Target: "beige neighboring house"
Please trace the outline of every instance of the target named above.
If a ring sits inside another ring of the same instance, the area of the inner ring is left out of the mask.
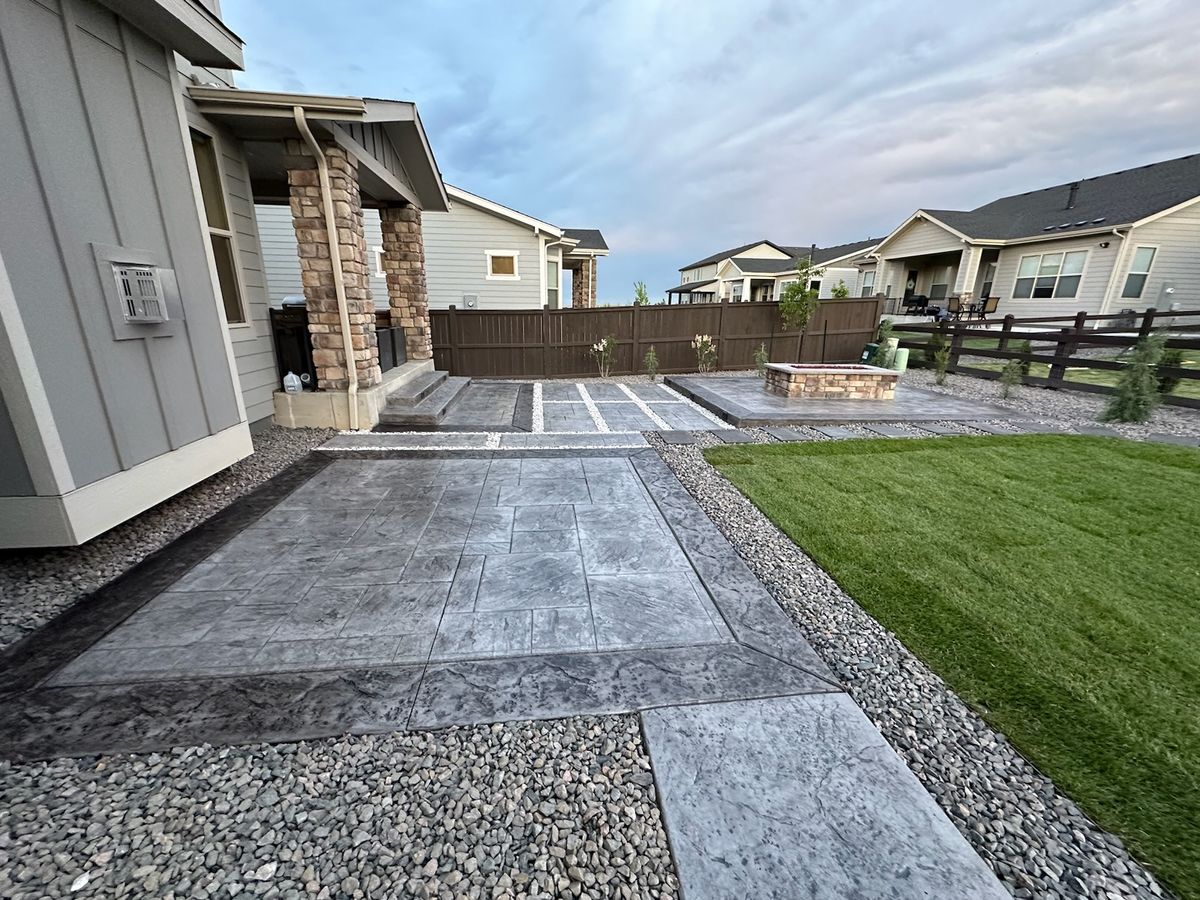
[[[881,239],[868,240],[822,248],[784,245],[764,240],[719,252],[680,269],[680,284],[667,290],[668,303],[737,302],[764,302],[778,299],[784,286],[797,280],[797,263],[810,258],[822,271],[821,278],[811,281],[820,298],[830,298],[839,282],[845,284],[850,296],[869,296],[874,293],[873,272],[865,277],[857,264]]]
[[[571,272],[571,307],[588,307],[596,305],[597,260],[610,252],[599,229],[565,229],[446,183],[448,210],[423,215],[423,237],[429,309],[438,309],[487,310],[560,308],[563,272]],[[284,298],[301,294],[301,273],[290,209],[264,204],[255,207],[262,240],[267,284],[272,305],[278,306]],[[378,211],[366,208],[363,217],[363,229],[369,252],[371,293],[378,307],[387,308],[388,298],[383,267],[383,243]]]
[[[1194,308],[1200,300],[1200,155],[1196,154],[1002,198],[970,211],[919,209],[857,262],[865,277],[873,277],[873,289],[884,292],[898,310],[906,299],[926,296],[930,305],[941,305],[956,297],[965,303],[994,297],[998,313],[1025,316],[1069,315],[1081,311],[1100,315],[1126,308]]]

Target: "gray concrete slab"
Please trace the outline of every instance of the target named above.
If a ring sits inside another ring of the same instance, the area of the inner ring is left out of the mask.
[[[1033,433],[1056,434],[1066,433],[1067,429],[1065,425],[1054,423],[1035,421],[1021,421],[1012,423],[1025,432]]]
[[[1147,436],[1146,440],[1151,442],[1169,444],[1191,447],[1200,447],[1200,438],[1166,433],[1152,433]]]
[[[1020,433],[1017,429],[1003,426],[984,421],[968,421],[964,423],[974,430],[983,432],[990,435],[1005,436],[1009,436]]]
[[[1004,889],[851,699],[842,693],[799,696],[654,709],[642,713],[645,732],[683,893],[689,900],[726,900],[731,897],[776,898],[885,898],[899,900],[1008,898]]]
[[[963,427],[936,423],[915,423],[917,428],[934,435],[941,436],[946,436],[961,435],[967,433]]]
[[[689,431],[677,430],[659,432],[660,436],[667,445],[691,445],[696,443],[696,435]]]
[[[843,426],[812,426],[815,431],[829,438],[839,440],[860,438],[861,435]]]
[[[865,424],[862,428],[872,434],[884,437],[914,437],[913,432],[899,426],[890,424]]]
[[[787,442],[804,441],[811,440],[811,437],[792,428],[774,426],[770,426],[763,429],[767,434],[778,441]]]
[[[1077,432],[1085,435],[1107,437],[1122,437],[1121,433],[1114,428],[1104,425],[1072,425],[1073,429]]]
[[[667,383],[688,398],[736,426],[799,424],[821,424],[876,421],[907,422],[994,418],[1007,419],[1013,416],[1012,410],[912,387],[901,382],[892,401],[851,400],[806,400],[782,397],[766,392],[761,379],[755,376],[695,376],[667,375]]]
[[[718,429],[709,432],[712,436],[725,443],[733,444],[740,443],[754,443],[753,437],[745,432],[738,429]]]

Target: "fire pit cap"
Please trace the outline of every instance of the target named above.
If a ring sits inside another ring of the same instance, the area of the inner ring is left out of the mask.
[[[810,374],[814,375],[829,374],[884,374],[899,375],[896,370],[858,363],[836,364],[768,363],[765,368],[789,374]]]

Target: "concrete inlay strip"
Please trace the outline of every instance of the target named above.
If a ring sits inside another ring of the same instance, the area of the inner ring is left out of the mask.
[[[577,383],[576,385],[579,394],[588,412],[598,431],[602,433],[607,433],[611,430],[604,418],[600,413],[599,409],[583,383]]]
[[[658,430],[663,431],[671,430],[671,426],[656,413],[653,410],[647,402],[636,394],[626,384],[620,384],[619,387],[624,394],[638,407],[638,409],[650,419]]]
[[[643,724],[683,894],[689,900],[833,898],[964,898],[998,900],[1010,896],[847,694],[806,695],[656,709],[643,713]]]

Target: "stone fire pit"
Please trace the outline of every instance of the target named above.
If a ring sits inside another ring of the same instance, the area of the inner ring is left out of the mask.
[[[777,395],[802,399],[893,400],[896,385],[899,379],[899,371],[861,364],[801,364],[769,363],[766,368],[766,391]]]

